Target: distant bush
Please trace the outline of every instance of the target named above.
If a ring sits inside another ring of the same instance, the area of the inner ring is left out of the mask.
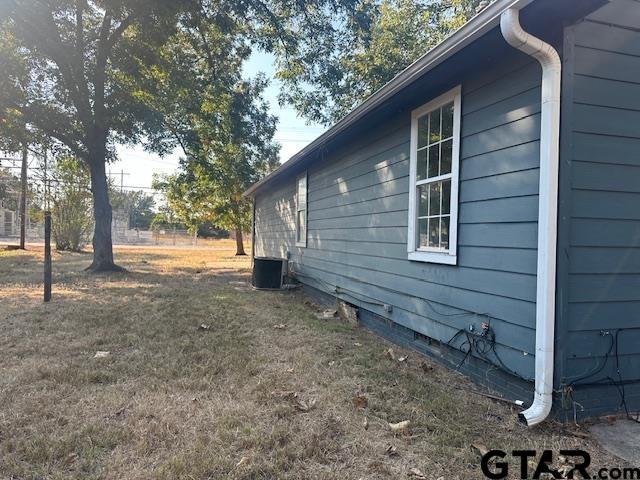
[[[54,185],[51,193],[52,215],[52,234],[58,251],[81,251],[89,240],[93,228],[92,211],[92,199],[89,187],[90,181],[88,172],[83,164],[75,158],[63,158],[58,160],[53,171]]]

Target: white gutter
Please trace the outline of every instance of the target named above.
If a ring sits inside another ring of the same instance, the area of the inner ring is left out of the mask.
[[[535,393],[532,405],[518,416],[529,427],[543,421],[550,414],[552,404],[554,362],[554,341],[556,278],[556,256],[557,234],[560,106],[562,64],[559,55],[552,46],[524,31],[519,22],[519,10],[511,8],[501,14],[500,24],[502,33],[506,41],[515,48],[537,59],[542,68],[541,132],[540,141],[540,174],[539,197],[536,315],[535,374]]]

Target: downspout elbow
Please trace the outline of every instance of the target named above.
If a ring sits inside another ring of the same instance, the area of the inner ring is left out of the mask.
[[[534,400],[531,406],[519,415],[520,420],[527,425],[532,426],[545,420],[551,411],[553,388],[555,325],[556,266],[558,193],[560,110],[561,82],[562,62],[554,47],[524,31],[519,22],[519,10],[511,8],[504,11],[501,16],[500,23],[502,35],[511,46],[538,60],[542,68],[542,82],[540,144],[540,171],[538,233],[538,244],[536,304],[535,386]]]

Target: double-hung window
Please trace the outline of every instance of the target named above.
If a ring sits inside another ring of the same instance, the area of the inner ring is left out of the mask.
[[[409,229],[408,240],[408,259],[413,260],[456,265],[458,186],[460,131],[461,89],[457,87],[412,112],[411,126],[410,179]]]
[[[307,174],[306,172],[297,177],[296,198],[296,246],[305,247],[307,246]]]

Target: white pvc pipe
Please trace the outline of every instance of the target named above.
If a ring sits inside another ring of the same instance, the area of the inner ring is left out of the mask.
[[[540,173],[539,198],[536,318],[535,375],[535,390],[533,404],[519,415],[520,420],[530,426],[540,423],[549,415],[552,405],[554,358],[555,299],[556,289],[556,260],[558,197],[559,144],[561,77],[562,64],[559,55],[552,46],[524,31],[519,23],[519,10],[511,8],[502,13],[500,22],[502,34],[510,45],[537,59],[542,68],[541,132],[540,141]]]

